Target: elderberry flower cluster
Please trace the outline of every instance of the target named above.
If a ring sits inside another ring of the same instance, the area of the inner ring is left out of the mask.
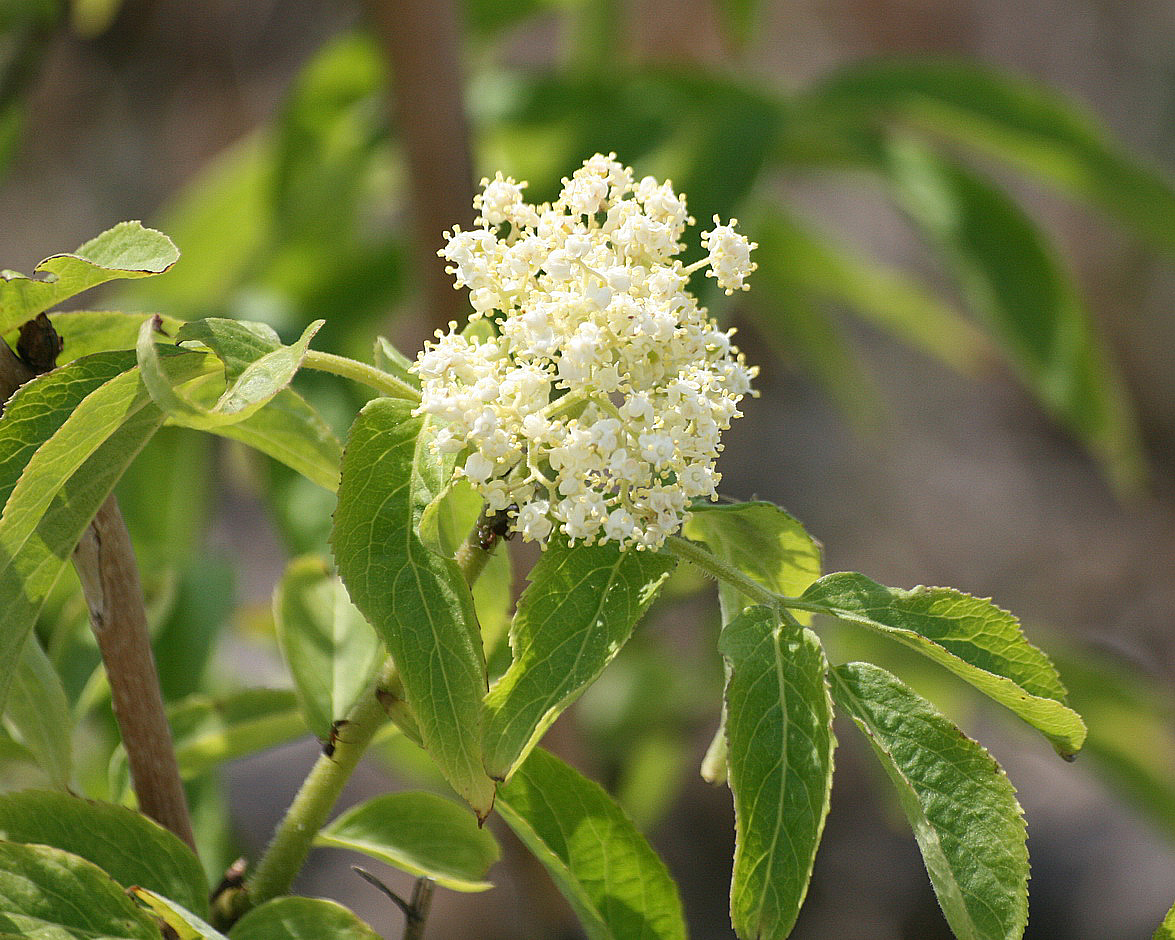
[[[655,549],[683,523],[691,500],[715,497],[720,440],[757,373],[731,343],[732,330],[721,330],[686,289],[689,274],[704,267],[726,293],[746,289],[754,244],[734,231],[735,220],[701,235],[707,258],[687,268],[678,260],[685,228],[691,223],[684,196],[649,176],[639,180],[612,156],[593,155],[568,179],[555,203],[535,205],[523,201],[524,184],[499,175],[483,182],[473,231],[453,230],[441,252],[458,288],[468,288],[473,312],[465,330],[438,331],[413,366],[423,385],[419,412],[442,419],[435,441],[440,451],[464,457],[462,473],[494,511],[507,511],[512,529],[528,540],[544,540],[557,528],[571,540]]]

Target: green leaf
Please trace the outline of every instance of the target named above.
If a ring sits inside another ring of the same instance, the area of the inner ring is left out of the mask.
[[[893,141],[883,156],[897,200],[944,256],[970,306],[984,318],[1027,385],[1054,416],[1083,441],[1104,464],[1115,485],[1128,491],[1138,487],[1143,473],[1141,449],[1126,390],[1092,324],[1072,276],[1044,234],[1010,197],[976,174],[939,157],[909,138]]]
[[[498,650],[510,624],[513,601],[513,572],[511,555],[505,545],[500,545],[491,555],[480,576],[474,584],[472,590],[477,618],[481,628],[483,646],[487,660]]]
[[[160,933],[147,914],[125,895],[120,887],[96,866],[70,853],[48,846],[0,842],[0,930],[23,937],[88,940],[160,940]]]
[[[547,870],[576,913],[590,940],[629,940],[685,938],[686,930],[679,894],[665,866],[619,806],[602,788],[547,752],[536,748],[499,792],[496,807],[509,826]]]
[[[302,897],[280,897],[265,903],[249,912],[233,926],[229,934],[230,940],[334,940],[381,940],[380,936],[348,909],[332,901]]]
[[[241,421],[216,427],[214,433],[243,443],[279,461],[332,494],[338,487],[339,470],[342,458],[342,445],[332,429],[316,409],[291,388],[281,390],[258,411]]]
[[[174,940],[227,940],[225,936],[183,906],[146,888],[135,886],[129,891],[158,918],[164,922],[175,934]]]
[[[1153,936],[1153,940],[1175,940],[1175,905],[1173,905],[1156,931]]]
[[[34,274],[43,274],[44,278],[30,278],[13,271],[0,271],[0,334],[18,326],[55,305],[83,291],[114,279],[147,277],[167,271],[178,259],[179,253],[170,239],[158,232],[144,227],[138,222],[122,222],[84,244],[73,253],[55,255],[41,261],[34,270]]]
[[[37,763],[54,786],[64,791],[70,784],[72,760],[71,747],[74,722],[69,702],[61,680],[36,636],[30,633],[24,645],[13,680],[5,715],[21,742],[35,755]]]
[[[717,557],[770,590],[785,596],[798,596],[820,576],[822,568],[822,547],[795,518],[779,507],[767,502],[748,502],[737,504],[702,504],[694,506],[683,531],[687,537],[705,543]],[[753,601],[722,581],[718,588],[724,623],[728,623],[741,611],[752,605]]]
[[[295,692],[283,689],[254,688],[214,697],[201,694],[193,695],[169,707],[168,716],[172,730],[180,773],[186,781],[197,777],[221,764],[292,740],[305,734],[307,729],[299,710]],[[120,745],[111,759],[110,774],[113,793],[125,793],[129,785],[125,753]]]
[[[300,707],[310,729],[320,738],[329,738],[333,722],[346,714],[367,686],[384,657],[382,646],[374,631],[351,602],[341,581],[330,573],[324,558],[305,556],[291,561],[274,593],[273,606],[278,641],[294,681]]]
[[[252,364],[265,356],[278,351],[283,347],[280,337],[272,327],[265,323],[209,317],[183,323],[173,337],[176,345],[187,345],[191,348],[205,348],[211,350],[224,365],[226,383],[233,386]]]
[[[442,488],[439,457],[431,451],[432,424],[428,418],[413,416],[411,403],[381,397],[367,404],[353,424],[344,456],[333,535],[336,563],[353,601],[377,630],[397,664],[407,700],[417,720],[423,742],[455,790],[484,818],[493,804],[494,786],[482,766],[481,739],[486,673],[472,597],[455,562],[429,551],[417,532],[423,510]]]
[[[316,320],[306,328],[298,341],[289,346],[270,347],[258,331],[271,329],[258,324],[234,324],[240,329],[233,335],[224,335],[229,331],[213,332],[206,323],[188,324],[177,334],[177,341],[197,341],[211,349],[224,364],[227,388],[211,407],[184,396],[164,372],[155,339],[158,329],[154,320],[142,323],[136,347],[143,380],[156,403],[176,423],[202,430],[213,430],[240,422],[254,415],[287,386],[300,366],[311,339],[326,321]]]
[[[163,414],[155,407],[133,368],[101,383],[96,382],[114,362],[131,366],[125,353],[101,354],[96,370],[83,361],[34,380],[18,390],[0,422],[0,497],[7,497],[0,520],[0,608],[6,611],[5,631],[0,636],[0,706],[6,700],[13,669],[25,639],[53,585],[92,518],[131,461],[163,422]],[[162,370],[176,382],[205,374],[205,357],[197,354],[168,355]],[[40,400],[48,405],[40,414],[29,406]]]
[[[553,539],[530,574],[531,583],[522,595],[509,633],[513,662],[486,697],[485,767],[493,778],[506,780],[557,717],[594,681],[622,647],[675,563],[671,557],[637,550],[622,551],[613,543],[573,546]]]
[[[1175,192],[1160,175],[1122,150],[1097,118],[1042,83],[1007,74],[973,62],[886,58],[856,63],[837,72],[802,96],[796,106],[828,117],[860,123],[886,116],[961,142],[1016,165],[1058,187],[1063,192],[1089,201],[1131,226],[1158,247],[1175,249]]]
[[[928,703],[888,672],[868,663],[852,663],[832,669],[832,692],[838,706],[848,713],[866,736],[898,792],[898,797],[913,829],[941,907],[955,935],[962,940],[1014,940],[1022,935],[1027,917],[1028,862],[1025,827],[1012,785],[994,759]]]
[[[45,791],[23,791],[0,795],[0,838],[12,842],[45,844],[76,855],[99,867],[112,879],[125,887],[137,885],[163,894],[202,916],[208,916],[207,887],[201,865],[192,850],[172,834],[141,814],[121,806],[84,800],[67,794]]]
[[[419,388],[420,384],[419,376],[414,372],[410,371],[413,361],[406,356],[387,339],[380,335],[374,342],[373,361],[375,366],[383,371],[388,373],[413,386]]]
[[[893,334],[928,355],[961,372],[973,374],[995,354],[985,336],[955,310],[924,286],[900,271],[856,255],[782,211],[774,211],[764,217],[755,228],[755,239],[760,245],[755,255],[760,267],[759,276],[769,280],[770,295],[800,291],[822,301],[843,302],[864,319]],[[775,296],[759,297],[755,307],[774,304]]]
[[[84,399],[107,382],[134,367],[134,358],[125,353],[113,352],[92,356],[60,367],[46,374],[37,377],[18,388],[6,405],[0,418],[0,507],[5,504],[30,458],[37,448],[51,437]]]
[[[725,696],[728,776],[735,804],[736,842],[731,890],[731,920],[740,937],[762,940],[788,937],[805,897],[828,809],[833,767],[832,709],[825,676],[827,665],[819,640],[807,629],[783,624],[770,609],[755,606],[737,616],[722,631],[719,647],[729,667]]]
[[[687,537],[705,543],[716,556],[774,592],[787,596],[799,594],[820,575],[822,568],[822,546],[810,536],[799,522],[779,507],[767,502],[750,502],[732,505],[699,504],[691,509],[691,516],[682,530]],[[706,781],[717,786],[726,777],[725,704],[718,729],[702,763],[701,774]],[[724,581],[720,581],[718,587],[720,607],[724,625],[753,604],[752,600]],[[801,612],[799,619],[806,624],[810,616]]]
[[[1066,705],[1066,691],[1051,660],[1023,637],[1018,619],[988,601],[948,588],[918,586],[910,591],[885,587],[860,574],[844,572],[825,576],[805,591],[802,600],[841,620],[865,626],[910,647],[950,670],[1042,732],[1064,758],[1074,756],[1083,744],[1087,730],[1079,715]]]
[[[295,345],[284,347],[274,330],[265,324],[210,318],[183,324],[175,333],[176,342],[210,349],[223,364],[227,389],[211,409],[167,389],[167,382],[160,380],[151,385],[152,393],[167,402],[169,418],[179,424],[206,430],[239,441],[278,460],[332,493],[337,487],[342,448],[332,429],[313,407],[287,385],[299,367],[309,340],[321,325],[321,320],[309,326]],[[157,358],[157,347],[150,342],[151,326],[141,321],[137,343],[142,343],[142,355],[149,364]],[[144,375],[154,375],[153,366]]]
[[[453,557],[478,520],[484,501],[465,477],[451,480],[428,504],[422,513],[419,525],[420,537],[430,550],[445,557]]]
[[[487,871],[500,857],[499,845],[487,829],[481,828],[468,810],[448,800],[426,792],[400,792],[376,797],[346,812],[319,832],[315,844],[358,851],[420,877],[427,877],[447,888],[465,892],[484,891],[494,886],[484,879]]]

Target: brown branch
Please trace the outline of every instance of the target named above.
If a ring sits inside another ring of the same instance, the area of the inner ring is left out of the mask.
[[[131,541],[113,493],[102,505],[75,551],[74,561],[90,612],[90,621],[107,671],[114,709],[141,811],[195,848],[195,842],[151,647],[141,585]]]
[[[392,118],[404,143],[411,193],[415,257],[429,330],[446,327],[450,320],[463,321],[470,311],[464,292],[455,291],[436,252],[444,244],[443,233],[457,223],[467,228],[473,219],[472,199],[475,192],[469,128],[464,106],[460,61],[460,19],[456,0],[367,0],[368,14],[393,73],[391,100]]]

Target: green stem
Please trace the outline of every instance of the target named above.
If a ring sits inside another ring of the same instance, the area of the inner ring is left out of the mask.
[[[301,363],[305,367],[337,375],[367,386],[389,397],[404,399],[416,402],[420,401],[420,392],[410,384],[388,373],[374,367],[343,356],[315,350],[308,350]]]
[[[380,727],[388,721],[388,715],[380,701],[379,692],[392,690],[398,682],[396,667],[390,658],[385,661],[373,683],[338,725],[339,730],[332,755],[322,754],[304,781],[243,891],[232,898],[222,926],[227,926],[252,908],[273,898],[288,893],[295,877],[306,860],[315,837],[326,821],[348,779]],[[457,562],[467,583],[473,584],[490,558],[490,551],[481,546],[480,525],[475,527],[457,553]]]
[[[731,585],[759,604],[776,608],[785,599],[753,580],[731,565],[721,560],[703,546],[679,536],[670,536],[665,544],[672,553]]]
[[[775,593],[716,556],[704,546],[679,536],[669,536],[665,544],[670,552],[700,568],[704,571],[734,587],[759,604],[770,607],[802,610],[815,613],[831,613],[827,607],[797,598]]]
[[[236,896],[229,920],[236,920],[249,909],[288,892],[310,849],[314,838],[325,823],[343,788],[376,732],[389,719],[376,693],[394,684],[396,677],[395,665],[388,658],[372,685],[345,716],[345,724],[340,724],[333,754],[320,756],[292,802],[253,874],[246,883],[244,891]]]

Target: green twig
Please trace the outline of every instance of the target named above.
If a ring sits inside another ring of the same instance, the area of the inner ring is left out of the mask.
[[[758,604],[779,609],[792,609],[825,614],[831,612],[825,606],[774,592],[716,556],[704,546],[679,536],[670,536],[665,543],[668,551],[689,562],[718,579],[734,587]]]
[[[374,367],[343,356],[315,350],[308,350],[301,363],[305,367],[337,375],[367,386],[389,397],[404,399],[416,402],[420,401],[420,392],[410,384],[388,373]]]

